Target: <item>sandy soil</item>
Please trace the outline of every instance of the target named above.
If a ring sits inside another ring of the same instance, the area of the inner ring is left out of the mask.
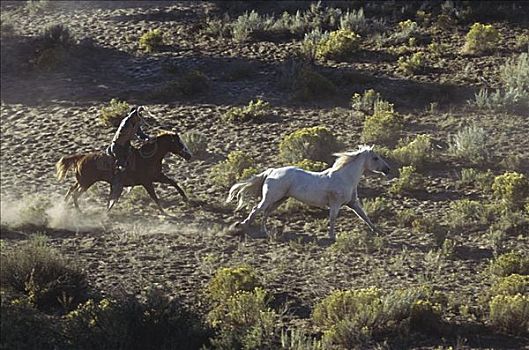
[[[273,235],[267,238],[234,236],[227,228],[244,215],[225,203],[226,189],[210,185],[208,170],[233,150],[243,150],[254,157],[262,169],[282,164],[277,155],[280,138],[301,127],[326,124],[350,149],[358,146],[362,123],[349,112],[348,100],[353,93],[374,87],[406,117],[406,134],[431,133],[439,149],[446,150],[446,138],[464,123],[476,121],[494,136],[490,140],[499,158],[515,154],[523,160],[520,171],[529,173],[529,114],[512,115],[468,110],[466,102],[480,86],[498,87],[497,67],[516,52],[513,39],[528,28],[526,24],[497,23],[505,39],[503,49],[489,56],[471,57],[455,53],[465,43],[462,28],[442,36],[452,49],[430,73],[406,78],[396,71],[396,59],[387,59],[374,49],[353,63],[327,63],[330,73],[345,77],[338,96],[332,100],[310,103],[293,102],[277,84],[280,64],[295,43],[253,42],[245,46],[196,34],[203,18],[215,8],[212,4],[188,2],[130,2],[107,2],[57,3],[55,9],[32,15],[21,4],[2,3],[2,14],[8,12],[14,21],[19,41],[2,39],[1,114],[1,171],[2,239],[11,247],[36,230],[49,236],[53,245],[84,264],[93,287],[107,293],[120,288],[134,290],[160,284],[192,300],[218,267],[243,262],[256,267],[270,292],[292,304],[285,320],[309,327],[310,307],[334,289],[378,286],[389,289],[422,283],[434,284],[454,298],[473,304],[490,282],[482,273],[493,255],[487,236],[488,228],[478,227],[452,237],[457,243],[454,259],[432,258],[430,252],[436,249],[430,234],[418,234],[397,225],[395,216],[378,221],[384,232],[380,247],[368,250],[360,246],[347,252],[336,251],[326,237],[326,212],[313,209],[280,210],[268,223]],[[128,193],[109,215],[104,209],[107,184],[95,185],[80,202],[86,213],[80,214],[64,206],[60,199],[73,179],[62,185],[55,180],[54,163],[63,155],[105,148],[113,136],[113,130],[99,126],[98,110],[114,97],[148,105],[156,117],[151,133],[163,128],[181,132],[197,130],[207,135],[209,157],[188,163],[174,155],[165,160],[166,173],[182,185],[192,201],[185,204],[174,190],[162,185],[156,189],[171,217],[160,217],[153,204],[140,192]],[[483,198],[480,193],[455,187],[462,164],[440,162],[424,172],[428,185],[424,192],[407,196],[388,195],[389,181],[373,175],[363,180],[359,191],[362,198],[384,197],[389,200],[395,212],[411,207],[419,215],[430,214],[442,219],[451,201],[463,198]],[[38,33],[45,25],[65,22],[80,42],[70,67],[52,72],[41,72],[16,62],[24,50],[22,43]],[[207,75],[211,86],[207,94],[160,103],[149,100],[149,93],[173,77],[162,69],[168,62],[184,70],[199,69]],[[223,123],[221,113],[233,105],[241,105],[258,97],[270,102],[278,118],[266,123]],[[171,37],[167,50],[152,54],[140,53],[136,40],[145,30],[159,26]],[[253,72],[249,79],[232,81],[222,78],[225,67],[242,63],[251,65]],[[353,213],[343,210],[339,217],[337,231],[343,234],[365,229]],[[506,249],[529,250],[528,233],[508,237]],[[468,345],[479,347],[479,341],[493,345],[506,339],[483,334],[468,338]],[[47,221],[27,213],[27,208],[40,201],[45,202]],[[418,342],[428,347],[443,341],[424,339]],[[449,315],[453,322],[464,322],[459,315]],[[430,102],[438,102],[438,109],[429,110]]]

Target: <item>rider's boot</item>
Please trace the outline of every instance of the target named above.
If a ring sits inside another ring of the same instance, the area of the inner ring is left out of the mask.
[[[124,168],[120,166],[118,166],[111,183],[111,190],[107,209],[110,210],[117,201],[121,195],[123,190],[123,180],[122,180]]]

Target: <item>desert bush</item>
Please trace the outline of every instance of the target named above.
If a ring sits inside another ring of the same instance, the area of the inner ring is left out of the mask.
[[[449,45],[434,41],[427,46],[428,52],[435,57],[439,57],[448,52],[449,52]]]
[[[227,159],[212,167],[210,171],[210,177],[214,184],[224,187],[231,186],[236,181],[243,178],[244,172],[246,169],[253,168],[255,163],[253,158],[252,158],[241,151],[233,151],[228,154]]]
[[[7,38],[12,37],[16,34],[14,23],[10,17],[7,13],[3,13],[1,14],[0,27],[0,32],[1,38]]]
[[[37,349],[48,350],[66,348],[66,343],[63,338],[57,322],[50,322],[49,316],[37,310],[29,304],[19,299],[12,299],[3,293],[0,298],[1,306],[0,314],[1,316],[0,349]]]
[[[512,274],[507,276],[500,278],[494,282],[494,283],[491,287],[489,292],[491,296],[502,295],[506,295],[513,296],[517,294],[529,295],[529,276],[527,275]]]
[[[361,94],[355,93],[351,98],[351,106],[353,110],[357,111],[361,111],[365,113],[373,113],[375,104],[381,97],[379,93],[372,89],[368,89],[370,90],[366,90]]]
[[[332,251],[341,254],[345,254],[353,252],[361,251],[369,254],[382,247],[384,243],[379,239],[373,237],[367,230],[360,229],[347,232],[340,233],[337,238],[335,242],[332,246]]]
[[[257,275],[253,268],[244,265],[230,268],[222,268],[218,270],[208,284],[206,292],[207,292],[209,299],[216,303],[220,303],[226,300],[238,291],[252,291],[256,288],[261,286]]]
[[[404,208],[402,209],[397,211],[395,217],[399,227],[410,227],[412,224],[418,217],[414,210],[410,208]]]
[[[316,126],[297,130],[285,136],[279,146],[280,156],[284,161],[293,162],[303,161],[305,159],[316,161],[329,161],[332,153],[340,150],[342,145],[330,130],[323,126]]]
[[[399,22],[398,25],[398,29],[399,29],[393,36],[396,41],[396,43],[400,43],[404,42],[410,38],[417,34],[417,30],[418,26],[416,22],[413,21],[408,19],[409,20]]]
[[[210,311],[208,315],[208,321],[212,326],[218,330],[218,334],[212,341],[213,346],[217,348],[231,349],[235,348],[242,349],[270,348],[275,339],[276,325],[278,318],[277,314],[267,306],[266,300],[267,296],[266,292],[261,288],[256,288],[252,291],[237,291]]]
[[[250,101],[248,105],[244,107],[233,107],[226,111],[222,117],[226,121],[238,123],[238,122],[255,121],[261,121],[270,114],[270,104],[267,102],[260,99]]]
[[[408,57],[401,56],[398,60],[398,69],[405,74],[409,75],[418,74],[424,71],[427,65],[426,55],[422,52],[417,52]]]
[[[31,15],[32,14],[41,14],[54,9],[56,5],[54,1],[46,0],[28,0],[25,7]]]
[[[232,36],[235,42],[241,43],[249,40],[254,32],[261,32],[270,26],[272,22],[272,18],[264,16],[261,16],[256,12],[253,9],[250,13],[246,12],[238,17],[232,25],[231,30]]]
[[[499,43],[501,37],[497,30],[491,25],[486,25],[479,23],[474,23],[471,27],[469,31],[466,36],[465,43],[463,48],[463,52],[475,54],[482,53],[496,49]]]
[[[150,30],[143,34],[139,39],[139,47],[146,52],[151,53],[149,52],[154,52],[160,49],[164,44],[164,35],[160,28],[155,28],[157,29]]]
[[[73,45],[75,41],[68,27],[62,24],[57,24],[53,25],[48,25],[40,35],[38,39],[40,43],[44,49],[57,48],[67,48]]]
[[[48,246],[45,236],[35,235],[14,250],[2,254],[2,268],[0,272],[0,282],[3,287],[25,295],[30,303],[40,309],[47,311],[55,309],[68,309],[87,299],[87,282],[85,273],[73,262],[60,255],[58,251]]]
[[[451,136],[449,140],[449,153],[458,158],[472,164],[481,165],[489,159],[489,155],[488,144],[489,136],[484,129],[475,125],[471,125],[463,128],[454,135]]]
[[[180,77],[179,79],[169,82],[155,90],[152,94],[152,98],[163,99],[170,99],[185,96],[189,97],[206,92],[209,88],[209,80],[205,74],[197,70],[191,70]]]
[[[203,156],[207,154],[208,140],[207,136],[203,133],[199,131],[191,130],[182,134],[181,138],[183,142],[194,156],[199,157]]]
[[[358,10],[348,10],[340,16],[340,24],[339,28],[343,30],[347,30],[351,32],[360,33],[365,33],[368,29],[368,24],[365,17],[363,7]]]
[[[291,89],[293,92],[293,98],[297,100],[305,101],[330,97],[334,95],[336,91],[336,86],[332,81],[316,71],[310,65],[305,65],[297,71],[293,77],[293,80],[291,84]]]
[[[525,50],[529,51],[529,34],[520,34],[516,36],[516,47],[521,50]]]
[[[411,165],[417,167],[423,166],[432,159],[431,148],[431,139],[429,135],[423,135],[418,135],[412,140],[407,140],[404,144],[392,151],[391,157],[403,165]]]
[[[325,59],[346,60],[350,58],[353,53],[357,50],[359,46],[360,36],[352,31],[344,29],[340,29],[329,33],[328,35],[318,42],[316,52],[316,58]]]
[[[457,184],[460,186],[468,186],[476,188],[484,192],[490,191],[494,180],[494,176],[492,172],[488,170],[484,172],[471,168],[465,168],[461,170],[461,177]]]
[[[441,306],[430,299],[427,291],[422,288],[416,288],[392,291],[384,295],[382,290],[375,288],[362,289],[334,292],[325,298],[316,305],[313,312],[313,320],[324,332],[323,341],[346,348],[353,348],[377,335],[399,330],[436,331],[440,326]]]
[[[516,91],[520,94],[526,94],[529,90],[529,53],[526,52],[521,54],[516,57],[512,57],[507,60],[505,64],[501,66],[500,71],[500,78],[503,84],[503,88],[506,90],[512,90]]]
[[[362,201],[362,205],[365,211],[369,218],[373,220],[377,220],[379,218],[392,215],[393,211],[392,205],[390,204],[389,200],[383,197],[376,197],[372,199],[367,198]]]
[[[277,317],[276,313],[267,306],[267,294],[260,286],[260,282],[254,270],[246,265],[232,268],[223,268],[218,270],[207,286],[206,292],[214,307],[208,314],[208,322],[219,332],[212,342],[218,348],[236,348],[249,349],[260,348],[270,345],[276,327]]]
[[[73,347],[79,349],[198,349],[207,343],[210,332],[199,315],[192,309],[184,305],[180,299],[169,297],[159,290],[149,289],[144,296],[127,295],[95,301],[90,299],[66,316],[66,335]]]
[[[409,192],[422,189],[424,186],[424,178],[420,174],[416,172],[416,168],[412,166],[406,166],[399,169],[399,178],[395,180],[390,189],[390,192],[397,194],[405,192]]]
[[[374,111],[372,115],[366,118],[365,120],[361,137],[363,142],[368,143],[380,143],[388,145],[394,144],[399,138],[402,126],[402,122],[400,117],[394,110],[392,104],[382,100],[377,100],[374,105]]]
[[[529,275],[529,257],[520,253],[514,252],[510,252],[499,256],[494,260],[491,263],[489,267],[489,272],[494,275],[502,277],[508,276],[512,274]]]
[[[489,305],[490,307],[490,322],[492,326],[503,332],[515,334],[525,334],[529,333],[529,295],[517,294],[515,295],[498,295],[492,298]]]
[[[204,92],[209,88],[209,84],[208,79],[206,75],[200,71],[196,70],[191,70],[191,71],[183,75],[181,79],[178,82],[178,89],[183,95],[188,96],[196,95]]]
[[[494,196],[502,201],[508,208],[522,208],[529,196],[529,179],[523,174],[515,172],[507,172],[502,175],[496,176],[492,185],[492,189]]]
[[[281,330],[280,341],[281,345],[281,349],[288,350],[326,350],[328,347],[322,341],[306,335],[301,329],[297,328],[290,328],[287,330]]]
[[[122,119],[126,117],[131,107],[127,102],[112,98],[108,105],[101,108],[99,112],[99,120],[101,124],[107,127],[117,127],[121,123]]]
[[[447,214],[447,221],[450,227],[454,228],[458,228],[467,227],[471,225],[484,223],[485,219],[485,210],[483,206],[480,202],[473,200],[466,199],[462,199],[457,201],[451,202],[449,210]]]
[[[322,32],[320,28],[316,28],[310,32],[306,33],[302,42],[299,48],[299,56],[306,62],[312,63],[316,60],[317,56],[318,48],[319,44],[328,37],[329,33],[327,32]]]
[[[324,170],[328,168],[328,167],[327,163],[319,161],[316,161],[308,159],[303,159],[303,160],[292,163],[291,165],[308,171],[319,172]]]

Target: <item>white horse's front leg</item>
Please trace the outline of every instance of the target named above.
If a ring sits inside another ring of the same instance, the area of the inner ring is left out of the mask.
[[[329,217],[329,238],[333,240],[335,240],[336,237],[335,232],[335,225],[336,219],[338,215],[340,207],[339,205],[332,205],[330,206]]]
[[[346,205],[353,210],[358,217],[367,224],[372,231],[376,231],[376,227],[374,225],[368,217],[358,201],[358,199],[355,199],[346,204]]]

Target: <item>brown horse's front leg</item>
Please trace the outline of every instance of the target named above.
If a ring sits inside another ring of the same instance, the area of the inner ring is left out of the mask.
[[[161,173],[156,177],[155,181],[158,182],[162,183],[169,184],[176,188],[176,189],[186,202],[188,201],[188,198],[182,188],[172,179],[166,176],[165,174]]]
[[[143,184],[143,186],[149,195],[151,199],[155,202],[159,210],[160,210],[162,214],[166,215],[166,213],[160,204],[157,196],[154,189],[154,185],[151,183],[147,183],[149,184]]]

